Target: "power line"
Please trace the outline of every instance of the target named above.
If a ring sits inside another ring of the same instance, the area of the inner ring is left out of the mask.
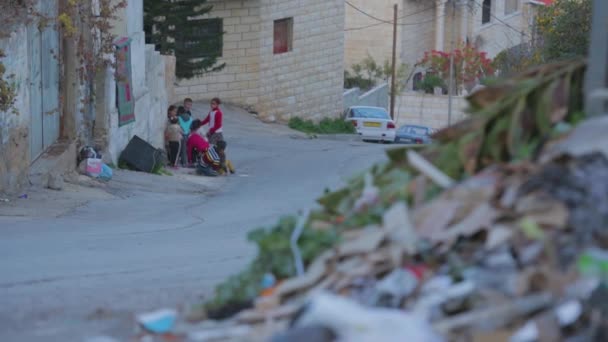
[[[366,12],[358,7],[347,1],[345,1],[346,4],[366,16],[378,21],[378,23],[356,28],[346,29],[348,31],[353,30],[357,30],[377,26],[383,24],[387,24],[394,25],[393,21],[382,19],[374,16]],[[425,8],[421,10],[414,12],[408,14],[400,17],[397,19],[402,19],[422,13],[432,9],[436,9],[436,4],[433,4],[433,6]],[[397,26],[406,26],[417,25],[422,23],[431,22],[432,20],[427,21],[412,23],[398,23]]]
[[[393,22],[392,21],[388,21],[374,16],[362,10],[348,1],[345,1],[346,4],[354,9],[359,12],[363,14],[368,17],[383,23],[391,24],[392,26]]]
[[[419,22],[398,24],[398,26],[408,26],[419,25],[433,22],[437,19],[435,18],[428,20]],[[346,29],[343,30],[345,31],[355,31],[377,26],[384,24],[386,24],[381,22],[382,23],[377,23],[361,27],[352,28]],[[446,16],[444,15],[440,17],[438,18],[442,18]]]

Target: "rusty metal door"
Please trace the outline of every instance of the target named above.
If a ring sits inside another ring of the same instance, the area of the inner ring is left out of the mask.
[[[35,159],[59,138],[60,126],[59,97],[59,37],[56,25],[56,20],[47,20],[43,26],[37,23],[31,24],[28,30],[28,41],[30,52],[30,91],[31,125],[30,137],[31,149],[31,160]],[[45,0],[39,2],[39,10],[46,18],[57,18],[57,0]]]

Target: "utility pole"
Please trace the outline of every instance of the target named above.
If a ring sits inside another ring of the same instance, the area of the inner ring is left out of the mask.
[[[450,54],[450,70],[448,90],[448,126],[451,126],[452,120],[452,115],[453,95],[454,89],[453,91],[454,75],[454,53],[455,35],[456,29],[455,31],[456,4],[456,0],[451,0],[452,4],[452,22]]]
[[[394,6],[393,34],[392,59],[392,74],[391,78],[390,109],[391,120],[392,118],[394,121],[395,107],[396,85],[396,71],[397,67],[396,62],[396,56],[397,34],[398,7],[397,3]]]
[[[585,110],[588,116],[601,115],[608,115],[608,38],[608,2],[605,0],[594,0],[592,13],[592,26],[589,53],[589,63],[585,83],[585,96],[586,94]]]

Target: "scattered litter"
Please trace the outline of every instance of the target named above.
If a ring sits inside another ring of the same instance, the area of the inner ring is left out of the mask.
[[[133,170],[151,173],[157,168],[163,165],[162,152],[138,136],[136,134],[129,142],[121,154],[119,159],[120,163],[124,163]]]
[[[588,124],[576,127],[585,62],[573,61],[542,66],[502,85],[483,88],[468,97],[472,112],[469,118],[434,134],[435,143],[416,152],[406,147],[388,150],[389,161],[374,167],[336,192],[327,192],[319,201],[320,209],[311,211],[306,224],[298,225],[296,216],[283,219],[273,228],[252,233],[260,252],[249,268],[217,287],[216,298],[205,306],[212,318],[213,310],[223,310],[225,322],[208,321],[202,337],[246,324],[249,337],[263,331],[274,337],[273,342],[296,341],[515,341],[608,341],[608,333],[608,207],[608,160],[605,148],[585,139],[585,131],[594,127]],[[585,149],[555,147],[565,133],[585,142]],[[289,244],[296,240],[298,247],[294,257]],[[604,130],[593,129],[599,140]]]
[[[357,200],[354,205],[354,211],[356,212],[360,211],[369,206],[373,205],[378,199],[379,190],[373,183],[373,178],[371,173],[366,173],[364,180],[364,187],[361,196]]]
[[[206,330],[198,331],[188,334],[188,338],[193,341],[198,342],[215,341],[224,339],[237,338],[242,338],[248,336],[251,332],[251,327],[244,325],[237,326],[226,328],[221,328]]]
[[[102,164],[101,172],[100,173],[98,177],[100,180],[107,181],[111,180],[113,175],[113,171],[112,168],[105,164]]]
[[[359,341],[363,342],[394,341],[440,342],[445,340],[435,333],[428,323],[412,314],[402,311],[378,308],[365,308],[355,302],[342,297],[326,293],[319,293],[312,297],[302,313],[293,323],[293,327],[300,327],[320,325],[328,328],[334,332],[341,341]]]
[[[11,201],[7,198],[0,198],[0,202],[7,203]]]
[[[140,325],[145,329],[150,332],[157,334],[161,334],[170,332],[175,324],[177,316],[177,311],[170,309],[165,309],[156,311],[139,315],[137,316],[137,320]]]
[[[98,178],[102,171],[102,167],[103,163],[101,159],[95,158],[87,158],[81,162],[84,168],[84,174],[85,174],[93,178]]]

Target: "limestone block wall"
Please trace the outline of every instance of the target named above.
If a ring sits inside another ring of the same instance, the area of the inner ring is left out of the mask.
[[[405,18],[401,19],[401,23],[405,25],[400,32],[401,47],[400,52],[401,62],[407,64],[412,67],[424,56],[424,52],[434,49],[435,39],[435,9],[433,1],[418,1],[404,0],[399,4],[402,8],[401,15]]]
[[[26,183],[30,159],[29,129],[30,121],[29,80],[28,82],[29,66],[26,25],[22,25],[6,39],[0,39],[0,47],[7,57],[1,60],[6,69],[5,76],[14,74],[13,82],[16,88],[17,96],[14,106],[18,111],[17,115],[10,110],[6,112],[0,112],[0,193],[12,193],[18,189]]]
[[[344,48],[344,2],[337,0],[311,0],[307,1],[289,0],[261,0],[261,18],[263,39],[260,50],[259,110],[261,117],[269,121],[285,121],[294,116],[317,120],[323,117],[340,115],[342,108]],[[273,34],[274,20],[293,17],[293,50],[286,53],[273,55]]]
[[[176,96],[180,102],[185,97],[190,97],[196,100],[207,100],[217,96],[224,101],[242,105],[257,105],[259,100],[260,42],[262,38],[260,16],[260,0],[215,0],[207,2],[214,7],[211,12],[202,18],[223,18],[223,29],[225,33],[223,40],[223,54],[219,61],[227,64],[223,70],[187,80],[178,80],[178,85],[175,90]],[[273,37],[271,31],[269,37]]]
[[[347,68],[354,64],[359,63],[369,55],[378,63],[382,64],[387,60],[391,61],[392,55],[392,44],[393,26],[389,24],[381,23],[376,20],[365,15],[345,3],[345,67]],[[396,2],[393,0],[351,0],[350,3],[369,14],[381,19],[393,21],[393,6]],[[402,41],[398,40],[397,52],[401,50]],[[398,29],[398,36],[405,29],[402,25]]]
[[[425,125],[437,129],[447,126],[448,122],[448,96],[427,94],[415,92],[408,92],[397,97],[396,108],[397,125],[412,124],[416,124]],[[453,103],[452,124],[465,118],[466,114],[467,102],[463,97],[453,97]]]

